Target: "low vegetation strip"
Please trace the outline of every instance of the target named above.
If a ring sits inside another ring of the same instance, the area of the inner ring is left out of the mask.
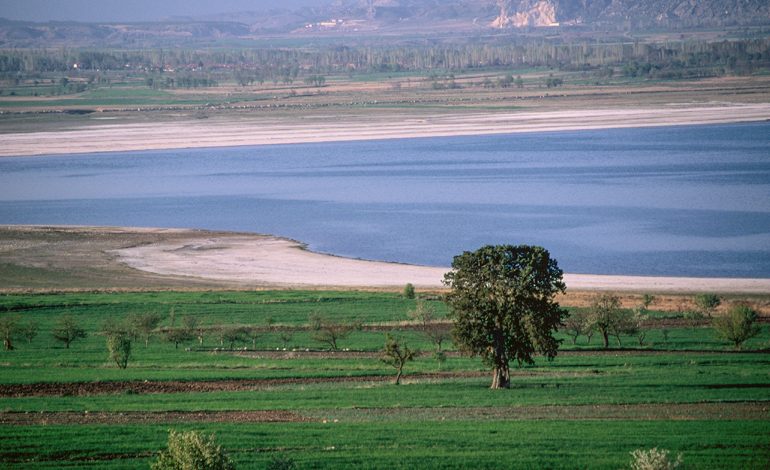
[[[238,411],[204,411],[184,412],[178,411],[144,412],[0,412],[0,425],[65,425],[199,423],[258,423],[319,422],[323,423],[401,421],[490,420],[654,420],[737,420],[770,421],[770,402],[754,402],[671,404],[619,404],[548,406],[428,408],[359,408],[315,410],[302,414],[279,410]]]
[[[268,411],[214,411],[180,412],[171,411],[165,412],[75,412],[10,413],[0,413],[0,425],[59,425],[126,424],[190,423],[258,423],[281,422],[303,422],[311,420],[296,413],[285,411],[270,410]]]
[[[494,407],[404,408],[362,408],[323,410],[317,410],[307,413],[312,418],[329,421],[351,421],[355,422],[415,420],[419,421],[470,420],[653,420],[735,420],[770,421],[770,401],[726,403],[632,404],[553,405],[537,406]]]

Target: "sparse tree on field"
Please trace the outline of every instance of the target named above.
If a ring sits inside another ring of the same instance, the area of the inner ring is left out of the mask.
[[[654,295],[648,294],[644,294],[641,301],[640,306],[645,311],[649,310],[650,305],[655,302],[656,298]]]
[[[230,350],[234,349],[236,343],[239,343],[247,341],[249,329],[241,326],[229,326],[222,328],[220,333],[222,341],[228,344]]]
[[[18,318],[4,313],[0,318],[0,335],[3,339],[4,350],[9,351],[14,350],[13,340],[18,328]]]
[[[252,344],[252,349],[256,349],[256,344],[257,340],[261,338],[264,334],[264,331],[259,327],[255,325],[250,326],[244,329],[244,333],[247,338],[251,340]]]
[[[132,329],[144,342],[146,347],[148,346],[149,338],[159,325],[162,317],[156,313],[143,313],[141,314],[133,315],[130,319]]]
[[[611,333],[615,337],[619,347],[622,347],[621,335],[636,336],[640,333],[640,322],[635,313],[629,310],[618,310],[617,315],[610,327]]]
[[[758,335],[761,331],[761,325],[758,324],[758,316],[756,311],[745,305],[734,305],[726,315],[718,317],[713,320],[712,324],[718,336],[733,343],[736,349],[741,349],[744,342]]]
[[[406,313],[410,318],[418,323],[419,329],[433,344],[437,352],[441,352],[443,342],[450,338],[450,331],[448,325],[437,322],[435,308],[430,304],[423,301],[418,301],[415,309]]]
[[[637,311],[634,316],[635,328],[635,335],[638,342],[639,346],[644,346],[644,342],[648,331],[648,320],[647,316]]]
[[[194,431],[179,432],[170,429],[167,449],[160,452],[156,461],[151,464],[151,470],[234,470],[235,466],[224,450],[216,443],[213,435],[206,436]]]
[[[26,339],[29,345],[39,333],[39,326],[37,322],[33,321],[30,321],[25,324],[21,324],[18,328],[18,331],[21,336]]]
[[[721,303],[721,299],[718,295],[714,294],[700,294],[695,297],[695,303],[697,307],[699,313],[709,318],[712,318],[714,313]]]
[[[182,318],[182,322],[183,326],[182,327],[188,334],[190,338],[184,341],[188,341],[194,338],[198,340],[199,345],[202,345],[204,340],[207,329],[202,326],[198,318],[193,316],[188,315]]]
[[[190,341],[194,339],[194,335],[189,331],[183,328],[169,328],[165,330],[165,337],[167,341],[173,343],[176,349],[178,349],[179,344],[184,343]]]
[[[591,329],[588,312],[582,309],[580,310],[575,310],[570,312],[569,316],[564,319],[564,331],[570,336],[573,345],[575,345],[579,336],[588,333]]]
[[[198,325],[198,321],[196,317],[189,316],[185,316],[182,321],[183,325],[182,327],[172,327],[165,329],[165,337],[167,341],[172,343],[175,345],[175,349],[178,349],[179,344],[193,340],[198,334],[200,339],[202,336],[202,330]]]
[[[338,351],[338,341],[346,339],[356,327],[353,325],[331,322],[318,315],[311,315],[310,320],[311,329],[313,331],[311,335],[312,339],[320,343],[327,345],[331,351]]]
[[[293,332],[289,330],[285,330],[280,333],[280,338],[282,342],[283,348],[286,349],[290,341],[291,342],[293,338]]]
[[[591,323],[601,336],[603,341],[603,346],[606,350],[609,346],[609,338],[618,323],[620,316],[620,300],[616,295],[610,294],[601,294],[593,300],[590,310],[590,319]]]
[[[404,288],[403,292],[403,296],[407,299],[414,299],[415,297],[415,288],[413,284],[409,283],[407,283]]]
[[[397,370],[397,374],[394,380],[394,385],[399,385],[405,364],[414,359],[414,352],[408,348],[408,346],[399,342],[399,340],[388,334],[386,336],[386,340],[381,361],[393,367]]]
[[[485,246],[474,252],[466,252],[454,258],[451,271],[445,275],[444,282],[451,290],[447,297],[451,317],[454,321],[453,331],[456,344],[465,352],[481,356],[487,365],[493,367],[493,378],[491,388],[510,388],[509,362],[514,360],[520,363],[534,363],[532,356],[538,352],[550,359],[555,358],[560,341],[553,336],[567,314],[554,299],[557,293],[564,292],[563,273],[547,251],[541,247],[501,245],[497,246]]]
[[[80,328],[72,316],[68,315],[63,315],[52,332],[53,337],[58,341],[64,343],[66,349],[69,349],[70,344],[78,339],[82,339],[87,337],[87,333],[84,329]]]

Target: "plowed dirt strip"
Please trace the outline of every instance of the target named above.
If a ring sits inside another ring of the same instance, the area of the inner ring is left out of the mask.
[[[770,421],[770,402],[737,402],[733,403],[639,404],[620,404],[544,406],[443,408],[370,408],[327,410],[315,410],[306,412],[307,416],[328,422],[373,421],[393,421],[408,420],[431,421],[456,420],[543,420],[547,419],[568,420],[751,420]]]
[[[393,376],[382,376],[325,377],[315,378],[290,378],[246,380],[192,381],[141,381],[62,383],[0,384],[0,397],[63,396],[85,396],[103,394],[114,394],[129,393],[140,394],[163,393],[212,392],[223,391],[248,391],[264,389],[269,387],[285,385],[301,385],[325,383],[364,382],[379,382],[392,380]],[[408,379],[433,379],[487,376],[489,372],[469,372],[467,373],[445,373],[410,375]]]
[[[281,422],[299,422],[310,421],[310,419],[292,412],[271,410],[267,411],[198,412],[33,412],[6,412],[0,413],[0,425],[61,425],[76,424],[80,425],[99,424],[146,424],[169,423],[258,423]]]

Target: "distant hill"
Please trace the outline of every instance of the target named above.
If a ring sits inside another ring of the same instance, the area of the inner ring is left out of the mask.
[[[318,35],[409,32],[416,33],[478,31],[501,29],[579,28],[616,31],[667,30],[737,26],[770,25],[770,2],[766,0],[335,0],[324,6],[290,11],[285,9],[222,15],[206,18],[179,18],[155,23],[106,23],[100,24],[65,22],[38,23],[0,20],[0,47],[39,47],[63,45],[142,45],[195,40],[250,39],[271,35]]]

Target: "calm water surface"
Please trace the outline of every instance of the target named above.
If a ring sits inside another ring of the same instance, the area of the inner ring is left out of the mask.
[[[270,233],[306,241],[312,249],[347,256],[435,265],[449,265],[454,254],[489,243],[538,244],[547,247],[565,271],[616,274],[770,277],[770,123],[589,131],[272,146],[0,159],[0,224],[71,224],[205,228]]]

